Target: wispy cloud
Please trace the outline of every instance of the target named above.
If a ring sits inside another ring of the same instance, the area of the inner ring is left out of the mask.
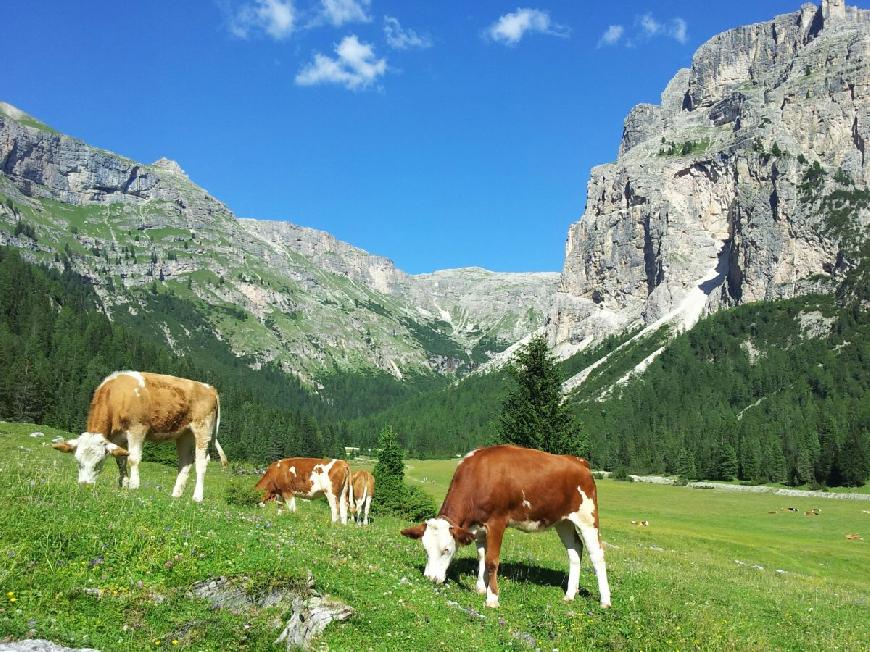
[[[238,38],[246,39],[257,33],[263,33],[275,40],[281,40],[290,36],[294,29],[295,23],[295,10],[292,0],[256,0],[243,4],[234,11],[230,12],[228,27],[230,33]]]
[[[683,19],[678,17],[673,19],[671,25],[670,36],[681,43],[686,43],[688,38],[687,29],[687,22]]]
[[[430,38],[420,35],[412,29],[408,28],[403,28],[396,17],[384,16],[384,31],[385,39],[388,45],[393,48],[402,50],[409,49],[424,49],[433,46]]]
[[[330,57],[317,52],[311,62],[298,72],[295,78],[295,84],[302,86],[310,86],[322,84],[337,84],[351,90],[360,90],[368,87],[387,71],[387,63],[385,58],[376,58],[372,45],[361,42],[355,34],[344,38],[335,48],[336,57]]]
[[[503,15],[485,30],[484,35],[491,40],[510,46],[516,45],[527,33],[540,33],[557,36],[566,37],[569,32],[568,28],[555,23],[551,18],[548,12],[536,9],[526,8],[518,8],[516,11]]]
[[[665,21],[657,19],[650,11],[636,17],[630,32],[622,24],[609,25],[599,38],[596,47],[612,46],[620,44],[630,48],[635,47],[654,38],[663,37],[670,38],[682,44],[686,43],[688,39],[688,24],[682,17],[675,17]]]
[[[322,17],[328,22],[334,26],[338,27],[347,23],[358,22],[370,22],[371,18],[367,12],[371,4],[371,0],[321,0],[322,8]]]
[[[618,43],[624,34],[624,27],[621,25],[610,25],[604,32],[599,39],[597,46],[599,48],[603,46],[614,45]]]
[[[676,17],[664,22],[658,20],[649,12],[636,19],[642,36],[649,38],[659,36],[663,36],[671,38],[681,43],[685,43],[688,37],[686,21],[680,17]]]

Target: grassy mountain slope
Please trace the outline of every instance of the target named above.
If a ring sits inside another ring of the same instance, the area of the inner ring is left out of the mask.
[[[20,247],[28,260],[58,266],[66,264],[92,281],[108,313],[158,333],[180,356],[198,347],[197,339],[206,336],[226,342],[232,351],[257,365],[272,364],[315,388],[327,374],[384,371],[395,376],[467,372],[543,323],[558,274],[501,274],[475,269],[448,271],[413,277],[395,268],[392,262],[337,240],[326,233],[285,223],[237,219],[228,208],[190,180],[176,163],[163,159],[147,166],[54,132],[6,103],[0,109],[0,243]],[[165,293],[188,304],[203,329],[192,340],[188,328],[162,313],[152,298]],[[493,288],[498,288],[500,301],[492,302]]]

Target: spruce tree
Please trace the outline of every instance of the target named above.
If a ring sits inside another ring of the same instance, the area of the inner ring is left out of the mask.
[[[688,448],[684,447],[681,450],[679,455],[677,469],[680,479],[687,482],[691,480],[697,479],[697,471],[694,456]]]
[[[378,460],[373,471],[378,497],[378,501],[388,511],[392,511],[401,504],[404,492],[404,469],[403,452],[396,434],[390,425],[386,425],[382,430],[379,437],[379,445]]]
[[[718,447],[716,459],[716,471],[717,479],[729,481],[735,479],[738,469],[738,463],[736,453],[734,448],[729,442],[723,441]]]
[[[562,403],[561,377],[558,366],[550,354],[545,337],[536,337],[519,350],[509,369],[515,386],[504,401],[500,418],[499,437],[501,441],[555,453],[578,453],[579,444],[575,441],[573,420],[566,405]]]
[[[839,471],[843,484],[847,486],[862,486],[870,474],[870,454],[868,454],[868,436],[866,430],[860,431],[856,429],[848,433],[841,448],[838,463]]]

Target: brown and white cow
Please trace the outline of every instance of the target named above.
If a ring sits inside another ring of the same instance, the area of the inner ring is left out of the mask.
[[[216,434],[220,421],[220,405],[217,391],[208,384],[167,375],[133,371],[119,371],[108,376],[95,390],[89,409],[86,432],[74,439],[57,441],[52,445],[61,452],[74,453],[79,465],[79,483],[93,484],[107,455],[115,456],[119,470],[119,485],[135,489],[140,486],[139,466],[145,441],[175,441],[178,455],[178,475],[172,495],[177,498],[183,493],[192,464],[196,469],[196,483],[192,499],[198,503],[203,500],[204,477],[208,462],[208,444]],[[223,466],[227,465],[226,457],[216,438],[214,442]],[[130,466],[129,480],[125,477],[128,458]]]
[[[421,539],[427,554],[425,576],[437,583],[444,583],[447,569],[459,544],[467,544],[476,539],[479,561],[477,591],[486,594],[486,607],[498,607],[497,575],[502,539],[506,527],[512,527],[527,532],[536,532],[554,526],[567,550],[569,562],[569,575],[565,600],[573,600],[578,591],[580,562],[583,543],[587,547],[597,577],[602,607],[609,607],[611,600],[602,545],[599,536],[599,521],[596,487],[587,462],[578,457],[557,455],[510,445],[499,445],[471,451],[459,464],[437,517],[402,531],[403,536]]]
[[[365,470],[352,472],[349,487],[349,507],[355,521],[363,525],[368,525],[368,520],[371,503],[375,492],[375,483],[373,475],[369,472]]]
[[[348,463],[338,459],[312,458],[295,457],[279,460],[270,464],[254,488],[263,492],[263,502],[280,498],[286,503],[288,511],[296,512],[295,496],[300,496],[308,498],[324,495],[330,507],[332,522],[347,523],[347,508],[350,474]]]

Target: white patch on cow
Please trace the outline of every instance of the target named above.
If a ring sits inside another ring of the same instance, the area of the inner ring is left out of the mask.
[[[136,380],[140,388],[145,388],[145,380],[142,374],[139,371],[125,370],[123,371],[117,371],[112,373],[103,380],[98,388],[103,386],[108,382],[117,378],[123,375],[130,376]]]
[[[527,499],[524,490],[521,491],[523,499],[522,504],[527,510],[530,510],[532,506],[530,502]]]
[[[456,541],[450,531],[451,525],[446,519],[438,517],[426,520],[426,528],[421,541],[427,554],[427,561],[424,574],[430,580],[440,584],[445,581],[447,570],[457,549]]]
[[[491,588],[487,586],[486,591],[486,599],[485,606],[491,608],[499,608],[499,601],[498,594],[492,592]]]
[[[582,488],[578,486],[578,491],[581,497],[582,501],[579,508],[575,513],[577,516],[577,522],[575,524],[595,527],[595,505],[593,500],[586,495]]]
[[[211,389],[211,385],[207,384],[209,383],[200,382],[200,383],[203,387],[207,389]]]
[[[295,466],[290,466],[288,470],[288,473],[293,474],[295,477],[296,473],[296,469]]]
[[[509,527],[528,533],[536,532],[546,528],[541,522],[529,520],[527,521],[511,521],[508,523]]]
[[[589,556],[594,568],[599,588],[601,607],[607,607],[611,606],[611,599],[603,548],[600,542],[598,529],[595,525],[595,504],[578,485],[578,491],[582,499],[581,504],[577,511],[570,514],[568,518],[577,528],[589,553]]]
[[[463,459],[465,460],[471,458],[478,450],[479,449],[474,449],[466,454]]]

